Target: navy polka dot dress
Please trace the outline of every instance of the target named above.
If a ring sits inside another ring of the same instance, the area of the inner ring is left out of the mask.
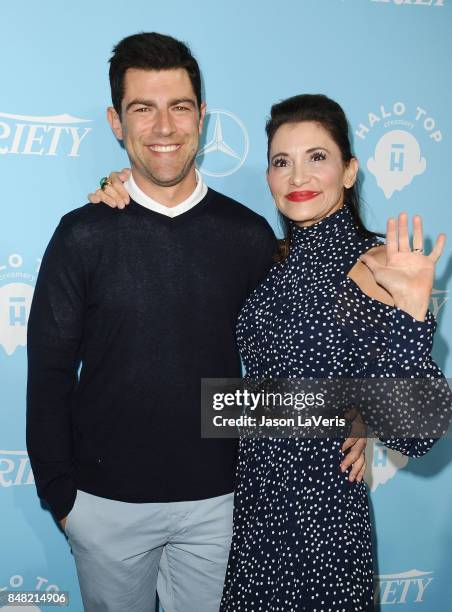
[[[337,439],[261,439],[241,438],[240,443],[232,544],[220,610],[224,612],[269,612],[273,611],[344,612],[373,610],[373,572],[366,484],[348,482],[348,474],[340,471],[342,441]],[[292,246],[287,260],[273,266],[268,276],[245,303],[238,320],[237,335],[247,378],[325,378],[381,376],[441,376],[430,356],[435,322],[430,312],[424,322],[418,322],[402,311],[367,297],[347,275],[361,254],[379,243],[376,239],[360,237],[355,228],[347,206],[310,228],[293,227]],[[433,444],[433,440],[394,440],[387,445],[413,456],[425,454]]]

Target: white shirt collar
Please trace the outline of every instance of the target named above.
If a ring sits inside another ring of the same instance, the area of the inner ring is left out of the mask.
[[[195,169],[197,184],[195,189],[191,195],[185,200],[179,204],[173,207],[168,207],[159,203],[150,197],[141,190],[136,183],[131,173],[128,179],[124,184],[124,186],[133,200],[139,204],[153,211],[167,216],[172,218],[188,211],[201,201],[207,193],[207,186],[198,170]]]

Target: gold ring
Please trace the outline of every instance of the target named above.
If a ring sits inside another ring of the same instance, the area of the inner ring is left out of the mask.
[[[104,191],[106,187],[112,185],[112,182],[110,178],[108,177],[103,177],[100,181],[100,189]]]

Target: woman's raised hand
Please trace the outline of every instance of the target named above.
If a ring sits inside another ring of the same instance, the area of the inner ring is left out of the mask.
[[[112,172],[108,177],[109,183],[102,188],[97,189],[94,193],[89,193],[88,196],[90,202],[95,204],[102,203],[108,204],[111,208],[119,208],[123,209],[130,201],[129,195],[123,184],[129,177],[131,172],[130,168],[125,168],[120,172]]]
[[[429,255],[424,255],[424,247],[422,221],[421,217],[417,215],[413,217],[413,245],[411,249],[408,225],[408,217],[407,213],[401,213],[397,220],[393,218],[388,219],[387,226],[386,253],[386,263],[379,262],[376,256],[371,253],[367,253],[361,256],[360,260],[365,263],[372,273],[376,282],[384,288],[392,297],[396,306],[409,314],[415,319],[423,321],[427,311],[434,278],[435,265],[442,254],[446,238],[444,233],[439,235],[432,251]]]

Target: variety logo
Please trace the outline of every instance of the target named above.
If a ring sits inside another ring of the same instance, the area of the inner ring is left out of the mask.
[[[373,155],[367,159],[367,168],[374,176],[378,185],[382,190],[387,199],[391,198],[395,191],[401,191],[412,182],[415,177],[424,173],[427,166],[427,159],[423,156],[419,142],[411,132],[415,127],[420,128],[429,135],[430,139],[436,142],[442,142],[442,133],[436,126],[435,120],[428,114],[426,110],[418,106],[414,109],[407,111],[406,105],[402,102],[396,102],[391,109],[387,109],[382,104],[377,112],[369,112],[367,122],[359,124],[355,131],[355,135],[362,140],[366,139],[376,126],[379,128],[383,127],[388,130],[381,136],[376,144]]]
[[[432,314],[437,318],[440,311],[449,299],[448,290],[441,290],[433,288],[432,291],[430,300],[431,310]]]
[[[23,258],[18,254],[11,254],[7,260],[7,264],[0,265],[0,344],[8,356],[12,355],[19,346],[26,347],[27,326],[36,277],[32,274],[21,271],[23,264]],[[41,260],[37,260],[37,273]]]
[[[7,488],[12,486],[29,485],[34,484],[34,479],[28,455],[26,451],[18,450],[0,450],[0,487]]]
[[[54,116],[32,116],[18,115],[0,112],[0,154],[18,154],[23,155],[54,156],[63,155],[71,157],[78,157],[81,143],[92,130],[92,127],[83,127],[78,124],[91,123],[91,120],[83,119],[66,114]]]
[[[370,0],[373,2],[383,3],[387,4],[404,5],[416,5],[429,6],[444,7],[445,3],[445,0]]]
[[[249,139],[247,131],[242,121],[235,115],[228,111],[220,109],[214,109],[206,113],[210,118],[205,136],[207,143],[199,149],[198,155],[199,169],[203,174],[214,177],[225,177],[238,171],[245,161],[249,151]]]
[[[403,455],[397,451],[395,451],[386,447],[376,439],[369,439],[366,448],[366,465],[365,480],[372,492],[376,490],[379,485],[383,485],[393,478],[398,470],[405,468],[408,462],[408,457]]]
[[[433,580],[433,572],[424,572],[414,569],[409,571],[396,574],[380,575],[375,575],[375,584],[374,597],[375,603],[382,604],[395,604],[418,603],[423,603],[425,591]]]

